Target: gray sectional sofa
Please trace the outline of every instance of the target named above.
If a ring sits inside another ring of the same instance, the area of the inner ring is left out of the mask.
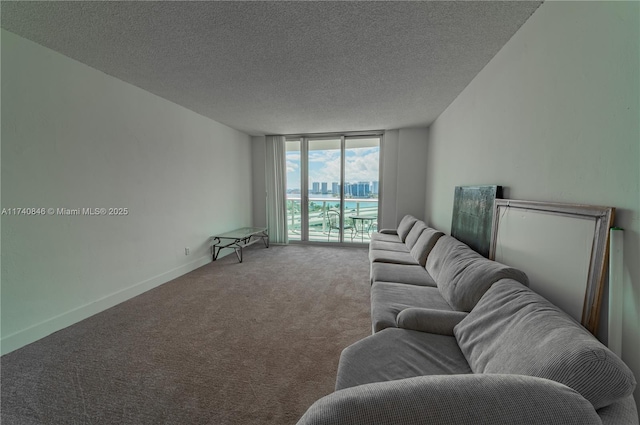
[[[632,395],[637,383],[629,368],[576,321],[527,287],[527,277],[521,271],[486,259],[455,239],[428,227],[420,220],[407,215],[395,230],[383,230],[373,236],[370,246],[372,335],[346,348],[340,357],[335,392],[315,402],[298,423],[302,425],[316,424],[638,424],[638,411]]]

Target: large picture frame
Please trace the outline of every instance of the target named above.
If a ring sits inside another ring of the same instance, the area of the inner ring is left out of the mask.
[[[476,186],[455,186],[454,201],[452,217],[451,236],[466,244],[474,250],[485,257],[489,256],[491,242],[492,222],[494,200],[498,198],[502,198],[502,186],[496,185],[480,185]]]
[[[613,224],[615,209],[611,207],[515,200],[495,200],[494,207],[491,248],[489,258],[521,269],[529,276],[530,287],[569,314],[593,334],[597,335],[608,255],[609,230]]]

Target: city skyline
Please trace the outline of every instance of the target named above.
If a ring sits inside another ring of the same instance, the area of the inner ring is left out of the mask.
[[[362,148],[351,148],[345,150],[345,182],[368,182],[372,184],[379,181],[379,146]],[[327,149],[323,150],[313,150],[309,152],[308,165],[309,189],[313,189],[313,183],[327,183],[327,191],[330,186],[333,193],[333,183],[340,182],[340,171],[341,161],[339,149]],[[300,172],[300,151],[288,151],[286,155],[287,181],[287,190],[300,190],[301,177]]]
[[[379,181],[375,180],[376,181],[356,182],[345,182],[345,196],[349,195],[350,196],[365,197],[369,195],[377,195],[379,190]],[[336,194],[340,192],[342,186],[337,182],[331,182],[331,190],[329,190],[328,182],[313,182],[308,189],[310,194]]]

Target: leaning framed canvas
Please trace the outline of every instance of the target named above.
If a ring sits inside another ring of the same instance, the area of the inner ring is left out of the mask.
[[[466,244],[474,250],[484,256],[488,258],[491,242],[491,234],[493,211],[493,203],[496,198],[502,198],[502,186],[494,185],[482,185],[480,186],[459,186],[455,187],[452,218],[451,235]]]
[[[543,296],[570,315],[595,335],[597,333],[608,253],[609,230],[613,223],[615,208],[597,206],[512,200],[496,200],[494,206],[491,246],[489,258],[520,269],[528,275],[531,289]]]

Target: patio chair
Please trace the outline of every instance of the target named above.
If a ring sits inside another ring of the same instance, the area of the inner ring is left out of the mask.
[[[340,223],[341,222],[340,217],[340,213],[336,211],[331,210],[327,211],[328,229],[328,236],[327,241],[331,240],[330,239],[332,229],[333,230],[337,230],[339,235],[341,230]],[[342,228],[343,231],[350,230],[350,237],[353,242],[353,232],[354,230],[352,225],[345,222]]]

